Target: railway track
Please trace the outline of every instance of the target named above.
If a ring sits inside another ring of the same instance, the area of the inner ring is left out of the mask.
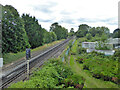
[[[57,51],[61,49],[61,47],[65,45],[65,44],[69,42],[69,40],[73,39],[71,38],[69,38],[63,41],[59,44],[51,48],[37,56],[32,58],[32,60],[31,58],[29,64],[30,66],[29,65],[30,71],[31,71],[34,66],[35,68],[40,66],[43,65],[45,58],[47,58],[47,59],[56,53],[57,53]],[[5,72],[1,75],[3,76],[0,76],[0,82],[2,82],[2,85],[1,83],[0,88],[6,88],[6,86],[16,79],[22,75],[26,73],[27,69],[27,62],[23,62],[25,63],[22,63],[10,71],[9,72]]]

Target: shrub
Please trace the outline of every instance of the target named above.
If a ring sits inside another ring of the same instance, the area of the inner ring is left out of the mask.
[[[79,54],[85,53],[86,51],[86,49],[80,47],[77,49]]]

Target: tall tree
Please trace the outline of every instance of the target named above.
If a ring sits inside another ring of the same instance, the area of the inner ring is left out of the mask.
[[[34,17],[31,16],[27,14],[26,15],[24,14],[23,13],[22,18],[24,21],[25,26],[25,30],[27,33],[29,40],[29,42],[32,48],[33,48],[37,47],[43,44],[43,33],[41,25],[39,25],[38,20]],[[34,38],[33,39],[33,37],[34,37]]]
[[[113,33],[113,38],[120,38],[120,29],[118,28],[114,30]]]
[[[95,27],[94,27],[90,29],[89,32],[94,38],[97,32]]]
[[[18,13],[16,9],[13,7],[9,5],[5,5],[7,6],[3,6],[2,13],[3,18],[2,19],[2,24],[3,22],[2,27],[2,34],[3,38],[2,39],[3,53],[14,52],[22,51],[25,50],[26,47],[30,47],[30,44],[28,42],[28,38],[24,28],[23,20],[20,18]]]
[[[88,40],[92,39],[92,36],[89,32],[87,35],[86,33],[86,37]]]
[[[74,34],[74,28],[71,28],[70,31],[69,36],[73,36]]]
[[[78,37],[82,37],[86,36],[86,35],[88,32],[90,28],[87,24],[81,24],[81,26],[80,24],[77,32],[76,35]]]
[[[54,32],[50,32],[51,40],[52,41],[56,41],[57,39],[57,37],[55,33]]]
[[[100,37],[101,35],[102,37],[103,33],[107,35],[108,36],[110,36],[110,30],[106,27],[95,27],[97,28],[94,27],[90,29],[89,32],[89,34],[90,32],[92,36],[95,37],[97,33]]]
[[[50,28],[50,31],[55,33],[57,37],[58,40],[62,39],[66,39],[68,35],[68,30],[60,25],[56,22],[52,24]]]

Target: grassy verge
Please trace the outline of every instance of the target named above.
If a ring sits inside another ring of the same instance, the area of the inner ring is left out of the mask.
[[[72,54],[70,57],[70,66],[72,66],[73,68],[74,62],[74,58]]]
[[[77,40],[75,40],[74,44],[72,45],[74,45],[71,49],[72,52],[77,53]]]
[[[3,63],[5,64],[3,65],[11,63],[14,61],[15,61],[25,58],[26,53],[25,55],[26,51],[22,51],[24,52],[12,53],[8,53],[3,55],[4,61]],[[53,42],[48,44],[44,44],[43,46],[38,47],[34,49],[31,49],[31,53],[34,53],[45,49],[58,43],[64,40],[63,38],[62,40],[56,41]]]

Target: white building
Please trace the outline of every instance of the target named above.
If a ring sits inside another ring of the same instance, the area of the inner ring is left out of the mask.
[[[84,48],[95,49],[96,46],[98,46],[98,42],[82,42],[82,47]]]
[[[120,38],[110,38],[109,40],[108,38],[108,43],[106,44],[110,44],[113,45],[114,49],[115,48],[120,46]]]
[[[82,42],[82,48],[86,48],[86,52],[88,53],[94,51],[98,52],[103,53],[106,55],[113,55],[115,52],[115,50],[112,50],[112,47],[111,50],[97,50],[94,48],[98,46],[98,42]],[[108,47],[109,45],[110,47],[110,43],[109,43],[105,43],[108,44],[109,44]]]
[[[106,55],[114,55],[115,51],[116,50],[94,50],[97,52],[104,53]]]

